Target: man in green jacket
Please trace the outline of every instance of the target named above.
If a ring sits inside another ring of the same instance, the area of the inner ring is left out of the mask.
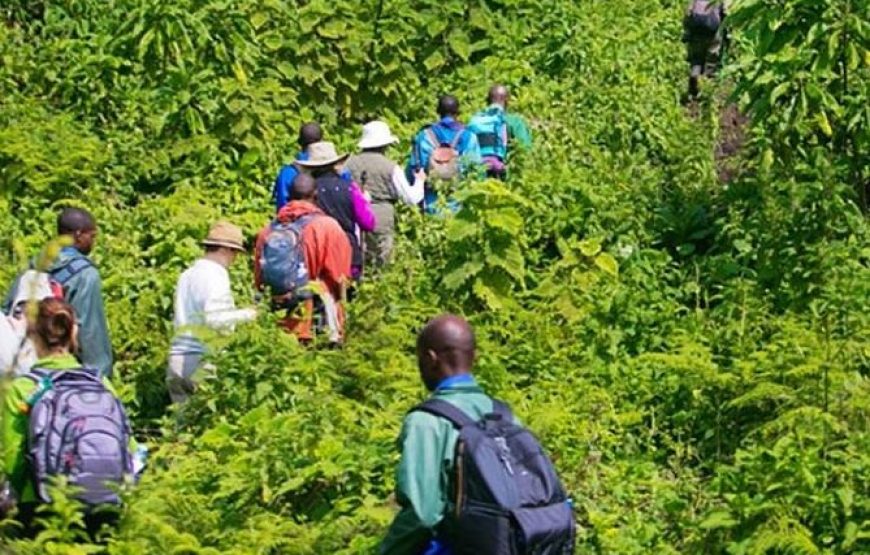
[[[64,298],[75,309],[79,330],[78,337],[79,357],[83,365],[99,370],[101,376],[111,377],[113,357],[102,295],[100,273],[88,256],[93,248],[98,228],[93,217],[88,211],[77,208],[64,208],[57,218],[57,231],[64,246],[47,271],[51,279],[62,286]],[[17,283],[9,293],[3,307],[5,313],[10,313],[17,294]]]
[[[517,114],[508,111],[510,96],[509,91],[505,85],[494,85],[489,91],[487,98],[488,104],[487,108],[474,114],[468,124],[468,129],[477,136],[483,162],[486,167],[488,176],[500,179],[505,179],[507,172],[507,165],[510,151],[517,147],[523,150],[530,150],[532,146],[532,138],[525,120]]]
[[[397,500],[401,508],[390,528],[380,550],[381,555],[405,555],[446,554],[451,552],[434,537],[438,526],[443,519],[448,497],[453,466],[454,450],[459,434],[449,421],[425,412],[413,411],[405,417],[398,443],[402,456],[397,471]],[[452,403],[477,421],[493,411],[493,401],[477,384],[471,373],[475,357],[475,337],[470,325],[459,316],[443,315],[431,320],[420,333],[417,340],[417,358],[422,381],[434,397]]]

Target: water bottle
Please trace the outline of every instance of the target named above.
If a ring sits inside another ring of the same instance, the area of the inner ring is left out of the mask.
[[[0,486],[0,519],[4,518],[16,507],[16,498],[9,482],[4,480]]]
[[[146,466],[148,454],[148,448],[143,444],[138,444],[136,451],[133,457],[133,473],[136,480],[138,480]]]

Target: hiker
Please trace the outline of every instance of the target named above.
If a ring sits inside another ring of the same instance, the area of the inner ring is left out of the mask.
[[[64,208],[57,217],[57,232],[61,243],[65,245],[45,273],[56,288],[62,290],[64,299],[73,306],[77,317],[79,334],[77,341],[80,351],[78,355],[84,365],[98,369],[101,375],[111,377],[113,360],[112,351],[102,296],[100,273],[88,256],[93,248],[98,228],[93,217],[88,211],[78,208]],[[14,299],[19,295],[19,277],[3,304],[4,313],[11,314]]]
[[[100,377],[96,369],[82,366],[76,358],[77,317],[72,306],[61,299],[47,298],[38,303],[35,316],[28,328],[28,335],[34,344],[38,357],[30,373],[13,381],[3,404],[2,433],[4,451],[0,471],[6,477],[9,493],[18,509],[18,519],[24,526],[27,536],[34,532],[33,517],[38,504],[52,502],[49,487],[56,475],[66,475],[70,485],[79,490],[73,495],[86,506],[85,524],[92,537],[102,525],[116,520],[117,513],[91,510],[106,504],[117,505],[121,502],[116,489],[141,471],[141,452],[132,436],[130,423],[107,377]],[[64,399],[63,410],[55,410],[58,399]],[[8,509],[10,499],[4,501]]]
[[[295,178],[299,173],[299,168],[295,162],[283,166],[280,170],[273,188],[272,196],[276,206],[276,213],[285,205],[290,201],[290,189]],[[308,147],[312,144],[323,140],[323,135],[322,130],[319,124],[315,122],[311,122],[302,125],[299,132],[298,143],[300,150],[297,154],[296,161],[303,160],[307,160],[309,156]],[[341,176],[350,181],[350,172],[342,172]]]
[[[410,181],[419,170],[424,170],[429,179],[424,194],[423,209],[430,214],[437,213],[436,203],[438,195],[435,189],[435,181],[450,181],[465,175],[475,167],[481,164],[480,148],[476,136],[467,130],[463,124],[458,121],[460,111],[458,99],[451,95],[445,95],[439,98],[437,110],[440,120],[423,128],[415,137],[410,159],[406,171],[406,176]],[[455,203],[449,203],[453,212],[459,208]]]
[[[506,405],[487,396],[472,375],[476,349],[474,333],[466,320],[454,315],[442,315],[430,321],[418,335],[416,351],[420,377],[432,396],[405,416],[398,443],[401,452],[396,481],[399,510],[380,548],[381,555],[460,554],[497,555],[543,553],[573,553],[575,526],[570,502],[549,461],[532,435],[516,423]]]
[[[350,172],[354,181],[371,197],[372,210],[376,218],[376,225],[374,231],[365,235],[365,263],[367,267],[379,268],[384,266],[390,261],[394,243],[395,221],[395,205],[400,199],[413,207],[422,201],[426,176],[425,171],[421,169],[415,172],[414,183],[410,185],[401,167],[386,156],[386,149],[400,140],[391,133],[388,125],[381,121],[373,121],[363,126],[363,135],[358,145],[362,152],[350,157],[344,167]]]
[[[257,289],[272,294],[273,309],[287,309],[288,315],[284,322],[285,329],[294,334],[303,342],[311,342],[314,337],[313,320],[316,297],[326,318],[330,344],[339,345],[343,340],[344,313],[343,304],[346,288],[351,278],[352,246],[345,231],[335,219],[327,215],[317,204],[319,189],[313,176],[302,172],[294,181],[291,193],[291,201],[279,212],[276,221],[266,226],[258,235],[255,251],[255,284]],[[299,260],[300,249],[304,260]],[[302,314],[295,313],[301,306]]]
[[[347,154],[339,155],[332,142],[319,142],[309,146],[309,159],[297,162],[299,166],[309,171],[314,178],[317,186],[316,202],[322,211],[336,220],[346,234],[352,248],[351,269],[353,280],[358,280],[363,273],[364,259],[360,233],[375,231],[376,217],[372,211],[370,203],[357,184],[340,177],[340,165],[348,158]]]
[[[726,15],[726,8],[725,1],[718,2],[714,0],[690,0],[683,23],[684,31],[683,40],[687,45],[687,59],[690,65],[690,72],[688,90],[689,99],[695,99],[699,93],[699,81],[701,76],[711,74],[715,69],[715,65],[720,61],[725,34],[723,23]]]
[[[487,170],[487,177],[506,179],[506,166],[510,150],[515,146],[529,151],[532,147],[532,140],[527,124],[521,116],[508,111],[509,97],[509,91],[505,85],[495,85],[489,89],[487,99],[488,107],[473,115],[468,125],[468,129],[476,135],[479,144],[482,160]]]
[[[243,232],[236,226],[226,221],[218,221],[211,228],[207,236],[202,242],[205,254],[179,277],[175,293],[174,322],[176,333],[171,344],[167,370],[167,387],[173,403],[184,403],[196,388],[196,374],[207,351],[205,344],[197,336],[197,327],[206,327],[220,331],[232,331],[235,324],[256,319],[256,309],[236,309],[231,289],[228,270],[239,254],[245,252]]]
[[[276,212],[289,202],[290,198],[290,192],[294,179],[299,173],[299,168],[293,163],[284,165],[280,170],[273,188],[273,200],[276,206]],[[320,125],[314,122],[301,125],[297,142],[300,148],[296,156],[296,160],[306,160],[308,157],[307,147],[311,144],[322,141],[322,131]]]
[[[37,358],[36,352],[33,343],[27,336],[28,319],[32,319],[33,315],[31,311],[45,298],[64,298],[62,289],[53,288],[47,275],[35,270],[27,270],[18,280],[16,295],[12,302],[10,316],[0,315],[0,373],[11,373],[17,376],[26,374],[30,369]]]

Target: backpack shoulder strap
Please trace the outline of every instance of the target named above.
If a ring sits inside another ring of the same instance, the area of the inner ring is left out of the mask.
[[[92,262],[88,259],[84,257],[79,257],[74,259],[68,264],[54,271],[50,272],[51,277],[63,286],[73,277],[82,271],[93,266]]]
[[[314,220],[321,217],[328,217],[323,214],[311,213],[300,217],[293,221],[292,225],[301,233],[303,229]]]
[[[438,136],[434,130],[432,126],[427,126],[425,130],[426,135],[429,140],[436,148],[441,146],[441,142]]]
[[[507,422],[512,422],[514,418],[511,410],[507,404],[502,401],[493,398],[493,414],[494,414],[500,417],[502,421]]]
[[[44,379],[50,376],[50,371],[40,368],[32,367],[29,371],[21,376],[29,379],[33,381],[38,384]]]
[[[452,404],[444,400],[431,398],[413,408],[411,412],[424,412],[448,420],[456,429],[460,429],[465,426],[475,425],[476,421],[471,418],[460,409]]]
[[[33,381],[37,388],[23,401],[20,409],[23,414],[28,414],[31,410],[39,401],[53,386],[53,379],[52,372],[41,368],[32,368],[27,372],[21,376]]]
[[[451,148],[458,151],[458,146],[462,138],[463,134],[467,130],[463,129],[459,129],[455,134],[453,138],[449,143]]]

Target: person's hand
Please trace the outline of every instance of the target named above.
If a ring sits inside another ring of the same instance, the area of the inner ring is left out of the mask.
[[[368,190],[363,190],[363,197],[364,197],[366,201],[371,202],[372,198],[371,195]]]
[[[419,169],[414,172],[415,182],[425,182],[425,181],[427,177],[425,170],[421,168],[422,169]]]

